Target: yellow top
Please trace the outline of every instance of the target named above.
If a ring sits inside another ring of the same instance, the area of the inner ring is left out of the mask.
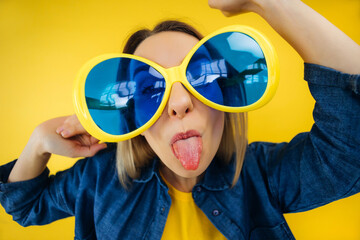
[[[194,201],[192,197],[192,193],[182,192],[176,189],[163,178],[165,182],[169,188],[169,195],[171,196],[172,202],[167,220],[163,234],[162,239],[169,240],[188,240],[192,239],[199,240],[205,240],[214,239],[218,240],[226,239],[214,225],[210,221],[206,216],[197,206]]]

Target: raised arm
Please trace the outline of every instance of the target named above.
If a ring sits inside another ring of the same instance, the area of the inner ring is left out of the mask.
[[[87,157],[95,155],[100,150],[106,147],[106,143],[99,144],[97,140],[89,135],[83,128],[75,115],[68,117],[62,117],[49,120],[41,124],[35,129],[22,153],[18,159],[11,172],[8,179],[8,182],[15,182],[28,180],[39,176],[45,169],[51,154],[56,154],[69,157]]]
[[[306,63],[304,67],[304,78],[308,83],[310,91],[316,102],[313,115],[315,121],[310,132],[301,133],[294,137],[289,143],[277,144],[253,144],[252,148],[256,151],[256,155],[262,162],[266,162],[267,179],[271,193],[282,212],[295,212],[308,210],[351,195],[360,192],[360,163],[359,159],[360,151],[360,114],[360,75],[355,75],[360,73],[360,46],[353,41],[319,14],[298,0],[209,0],[210,6],[221,9],[226,16],[248,11],[256,12],[266,19],[279,34],[292,45]]]
[[[62,117],[49,120],[39,125],[34,131],[21,155],[17,160],[4,165],[0,166],[0,204],[5,208],[6,212],[13,216],[13,219],[23,226],[36,225],[41,225],[49,223],[59,219],[74,215],[76,210],[77,190],[79,189],[84,177],[92,174],[84,174],[87,164],[94,163],[94,161],[87,159],[80,160],[71,168],[53,175],[49,176],[49,170],[45,168],[52,153],[70,157],[83,157],[95,155],[100,150],[106,147],[106,144],[100,143],[83,129],[77,118],[74,115],[69,117]],[[97,167],[92,170],[96,171]]]
[[[305,62],[318,64],[351,74],[360,74],[360,46],[330,22],[318,13],[299,0],[209,0],[209,5],[220,10],[227,16],[235,15],[244,12],[254,12],[260,15],[298,52]]]

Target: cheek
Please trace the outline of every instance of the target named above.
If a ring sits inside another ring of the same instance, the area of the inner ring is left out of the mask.
[[[146,140],[153,150],[155,150],[156,144],[154,143],[158,142],[158,137],[156,133],[157,131],[155,129],[151,129],[155,126],[153,126],[151,127],[141,134],[145,137]]]
[[[213,124],[216,128],[223,129],[225,118],[225,114],[226,113],[222,112],[216,110],[212,110],[213,112],[211,118],[212,120],[213,118]]]
[[[216,149],[218,149],[218,147],[220,144],[222,136],[224,129],[225,116],[224,112],[222,112],[215,110],[210,110],[212,111],[209,117],[210,122],[208,127],[210,128],[211,132],[211,137],[210,142],[211,140],[211,145]]]
[[[225,113],[221,111],[217,110],[214,109],[202,103],[198,100],[197,99],[193,101],[195,101],[196,107],[200,110],[198,118],[199,116],[199,120],[204,123],[204,125],[209,129],[206,129],[212,132],[212,134],[222,135],[223,130],[224,126],[225,117]]]
[[[162,118],[160,115],[160,117],[151,127],[141,134],[141,135],[145,137],[146,140],[155,153],[156,153],[159,157],[163,151],[164,153],[164,144],[166,144],[166,142],[164,138],[161,134],[163,131],[164,133],[164,121],[163,123]]]

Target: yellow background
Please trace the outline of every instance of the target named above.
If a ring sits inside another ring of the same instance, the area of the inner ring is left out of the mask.
[[[89,59],[100,54],[121,52],[126,36],[141,26],[151,27],[158,21],[169,18],[182,20],[194,25],[204,34],[223,26],[236,23],[249,25],[258,29],[266,34],[274,44],[280,59],[281,76],[279,88],[272,102],[263,108],[250,114],[249,135],[250,141],[260,140],[277,142],[288,141],[297,133],[309,130],[313,121],[311,115],[314,102],[309,93],[306,82],[302,80],[303,72],[303,62],[295,51],[271,29],[265,21],[255,14],[247,14],[225,19],[219,11],[209,9],[205,0],[188,0],[90,1],[70,0],[36,1],[0,0],[0,7],[0,147],[0,165],[13,160],[20,154],[35,126],[49,118],[73,113],[72,100],[73,80],[79,68]],[[351,240],[360,239],[360,194],[332,203],[324,207],[304,213],[285,215],[296,239],[334,239]],[[23,228],[16,224],[1,206],[0,211],[0,239],[74,239],[74,218],[61,220],[47,226]],[[360,0],[306,0],[305,2],[330,20],[358,43],[360,43]],[[75,160],[54,155],[49,165],[52,172],[70,167]]]

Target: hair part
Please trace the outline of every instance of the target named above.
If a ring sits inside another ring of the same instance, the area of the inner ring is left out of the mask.
[[[234,154],[235,154],[235,171],[232,183],[232,187],[236,184],[239,178],[247,146],[247,113],[225,113],[224,129],[219,148],[216,154],[217,158],[224,164],[229,164]],[[116,162],[119,180],[123,187],[127,189],[130,186],[131,180],[140,177],[141,172],[141,168],[149,165],[156,156],[155,152],[152,149],[143,136],[140,135],[126,141],[118,142],[117,147]],[[151,36],[164,31],[173,31],[186,33],[200,40],[204,37],[194,28],[183,22],[172,20],[167,20],[156,25],[153,30],[143,29],[137,31],[129,37],[127,42],[124,47],[123,53],[133,54],[142,41]]]

